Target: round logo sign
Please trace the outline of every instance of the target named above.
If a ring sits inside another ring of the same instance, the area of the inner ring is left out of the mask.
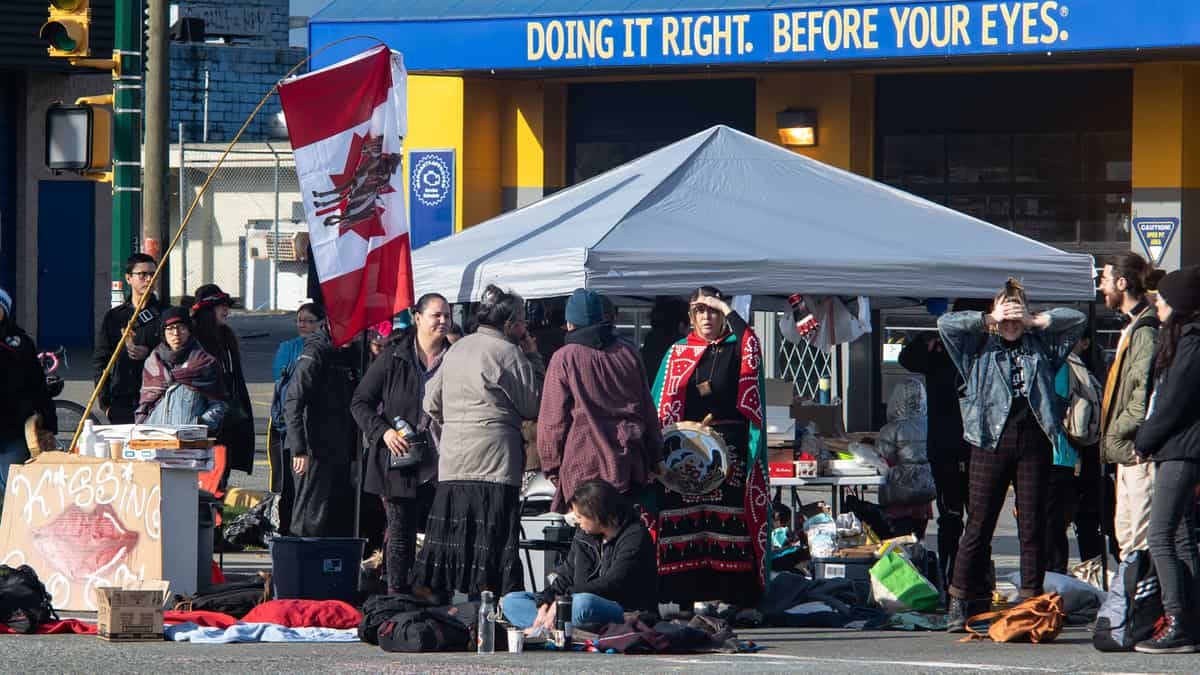
[[[422,205],[432,208],[440,205],[450,193],[451,184],[449,167],[438,155],[428,154],[421,157],[413,166],[411,180],[413,195]]]

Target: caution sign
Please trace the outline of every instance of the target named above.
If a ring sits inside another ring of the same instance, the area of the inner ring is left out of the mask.
[[[1179,218],[1136,218],[1133,223],[1134,228],[1143,246],[1149,260],[1154,266],[1159,266],[1179,226]]]

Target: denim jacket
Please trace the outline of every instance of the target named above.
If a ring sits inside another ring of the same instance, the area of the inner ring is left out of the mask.
[[[994,451],[1008,418],[1012,403],[1011,368],[1002,337],[988,333],[982,312],[970,311],[945,314],[938,321],[939,332],[949,355],[965,381],[965,394],[960,398],[965,440],[973,446]],[[1027,330],[1021,339],[1026,353],[1019,357],[1026,377],[1028,402],[1041,428],[1052,442],[1057,436],[1065,410],[1065,400],[1055,391],[1055,376],[1086,327],[1086,317],[1077,310],[1058,308],[1049,310],[1049,326],[1042,330]]]

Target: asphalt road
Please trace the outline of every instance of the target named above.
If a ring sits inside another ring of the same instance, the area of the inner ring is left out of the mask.
[[[958,644],[957,637],[939,633],[865,632],[822,629],[770,629],[741,631],[740,636],[762,645],[762,652],[740,655],[690,655],[651,657],[614,656],[578,653],[530,652],[521,655],[499,654],[484,658],[473,654],[392,655],[367,644],[274,645],[201,645],[161,643],[110,644],[90,636],[0,636],[0,673],[75,672],[218,672],[239,673],[282,672],[722,672],[904,673],[989,672],[1018,673],[1057,672],[1083,673],[1200,672],[1200,657],[1193,655],[1152,657],[1138,654],[1103,654],[1092,649],[1088,632],[1080,628],[1068,628],[1054,645]],[[259,448],[264,448],[265,422],[272,391],[270,361],[279,342],[295,334],[291,317],[276,315],[235,315],[231,322],[241,336],[246,373],[260,436]],[[994,543],[995,560],[1000,578],[1016,570],[1017,539],[1011,509],[1004,510]],[[64,397],[84,403],[90,392],[90,355],[72,353]],[[245,553],[225,557],[228,570],[237,572],[270,568],[269,559],[264,554]],[[261,451],[252,476],[234,472],[230,484],[262,490],[266,487],[266,457]],[[829,497],[824,490],[801,493],[804,500]],[[936,548],[936,525],[931,522],[928,546]]]

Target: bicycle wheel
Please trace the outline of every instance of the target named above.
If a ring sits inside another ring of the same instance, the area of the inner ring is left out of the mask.
[[[72,439],[85,410],[84,406],[69,400],[55,400],[54,405],[57,422],[58,433],[56,435],[56,439],[59,449],[65,451],[69,450]],[[108,418],[102,413],[94,409],[89,416],[94,425],[108,425]]]

